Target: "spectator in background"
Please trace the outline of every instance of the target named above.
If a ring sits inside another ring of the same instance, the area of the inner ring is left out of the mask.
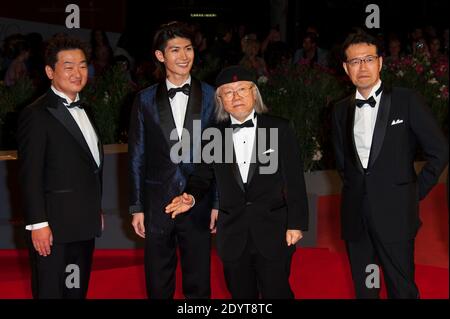
[[[305,35],[302,42],[302,49],[299,49],[295,52],[293,62],[295,64],[307,64],[312,65],[317,64],[325,67],[328,66],[328,52],[325,50],[318,47],[318,40],[316,34],[310,32]]]
[[[249,71],[256,75],[257,79],[261,76],[266,76],[268,72],[266,66],[264,59],[258,56],[260,48],[260,43],[257,39],[255,34],[251,34],[244,36],[241,42],[241,47],[244,55],[239,64]]]
[[[273,27],[269,32],[269,33],[261,45],[261,54],[265,55],[264,54],[268,48],[271,44],[276,43],[281,41],[281,35],[278,29],[278,27]]]
[[[401,44],[400,40],[396,37],[391,37],[388,44],[388,53],[385,59],[385,63],[388,64],[390,63],[399,61],[402,56],[401,51]]]
[[[233,34],[232,29],[229,25],[219,24],[217,32],[217,36],[211,47],[210,51],[211,59],[217,59],[217,65],[218,67],[217,74],[223,67],[239,63],[240,58],[240,54],[237,48],[233,45]]]
[[[113,58],[113,53],[107,37],[105,32],[101,30],[92,30],[91,35],[91,50],[92,54],[90,63],[89,68],[89,78],[92,79],[96,77],[100,76],[111,66]]]
[[[30,55],[30,51],[28,43],[25,41],[25,37],[21,41],[17,41],[13,49],[13,53],[12,60],[7,69],[4,78],[4,82],[6,86],[12,86],[18,82],[21,79],[25,78],[29,76],[27,65],[27,61]]]
[[[446,57],[441,51],[441,42],[439,38],[437,37],[431,37],[428,41],[428,45],[430,57],[430,62],[435,62],[440,61],[446,58]]]

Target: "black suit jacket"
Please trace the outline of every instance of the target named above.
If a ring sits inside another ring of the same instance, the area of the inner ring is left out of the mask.
[[[431,112],[420,96],[411,90],[402,88],[386,88],[382,94],[374,131],[368,166],[366,172],[362,166],[355,145],[353,132],[355,111],[355,94],[337,103],[333,111],[333,140],[336,156],[337,168],[343,180],[341,215],[342,238],[348,240],[357,240],[363,229],[361,209],[362,201],[365,192],[371,207],[373,223],[380,239],[387,242],[406,240],[414,238],[421,224],[418,213],[418,204],[437,182],[448,161],[448,147],[445,138]],[[418,176],[415,171],[414,163],[417,146],[422,147],[427,162]]]
[[[103,149],[100,142],[98,143],[101,165],[98,167],[77,124],[59,97],[50,90],[23,110],[20,115],[18,130],[18,152],[20,163],[20,183],[22,191],[26,224],[33,224],[48,221],[53,235],[54,243],[65,243],[90,239],[101,234],[101,205]]]
[[[257,128],[267,128],[265,149],[261,149],[256,140],[256,154],[260,154],[270,148],[274,150],[270,155],[272,160],[278,159],[278,165],[276,171],[271,174],[262,174],[261,168],[270,164],[262,164],[257,155],[256,162],[250,165],[246,187],[244,185],[238,167],[234,160],[230,163],[226,163],[224,159],[210,164],[199,164],[188,182],[185,192],[193,195],[196,201],[201,199],[210,186],[213,180],[215,180],[219,198],[219,215],[217,223],[217,247],[220,257],[225,261],[231,261],[240,257],[244,249],[250,232],[258,249],[265,257],[273,260],[279,258],[292,250],[295,246],[288,247],[286,243],[286,229],[308,230],[308,208],[302,161],[299,148],[293,131],[286,120],[266,115],[257,115]],[[230,134],[228,139],[232,144],[231,129],[225,131],[230,124],[230,120],[219,125],[223,149],[222,153],[225,158],[225,134]],[[270,144],[270,128],[278,129],[278,145]],[[257,133],[254,140],[258,139]]]

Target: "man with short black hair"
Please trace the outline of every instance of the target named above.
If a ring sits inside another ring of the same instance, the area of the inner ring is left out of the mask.
[[[423,199],[437,182],[448,161],[448,148],[446,140],[431,112],[420,96],[410,89],[385,87],[380,79],[380,75],[383,59],[380,55],[377,41],[368,34],[360,32],[349,36],[343,45],[344,69],[356,88],[355,93],[336,104],[333,113],[333,139],[336,156],[336,164],[343,182],[341,212],[342,237],[346,243],[357,298],[379,298],[379,281],[372,288],[367,277],[370,273],[371,266],[379,263],[382,267],[389,298],[419,298],[419,292],[414,279],[414,240],[421,223],[418,210],[419,200]],[[417,147],[421,147],[427,162],[417,176],[414,167],[414,163]]]
[[[129,210],[133,215],[132,224],[136,233],[145,240],[145,269],[148,298],[156,299],[173,299],[175,288],[175,277],[177,262],[177,247],[180,251],[183,291],[185,298],[210,298],[210,227],[211,216],[217,215],[217,210],[213,209],[214,191],[210,191],[208,195],[185,216],[173,220],[164,213],[164,207],[169,200],[184,189],[188,176],[194,170],[193,158],[196,142],[200,145],[201,141],[194,138],[194,120],[199,121],[202,130],[211,125],[214,120],[214,92],[212,87],[192,77],[190,73],[194,59],[194,50],[190,30],[184,23],[173,22],[164,25],[156,32],[153,45],[157,65],[164,76],[162,81],[139,92],[134,103],[129,130],[130,204]],[[171,158],[171,150],[179,144],[187,145],[188,154],[182,152],[180,163]]]
[[[23,198],[28,242],[30,247],[32,290],[33,298],[85,298],[87,293],[96,236],[100,236],[103,226],[101,210],[103,152],[99,136],[88,113],[88,108],[81,104],[79,94],[86,84],[88,76],[88,64],[85,46],[77,40],[69,37],[56,37],[51,39],[47,47],[45,72],[51,81],[51,89],[21,112],[18,128],[18,152],[20,164],[20,183]],[[70,273],[74,276],[72,280],[65,280]]]

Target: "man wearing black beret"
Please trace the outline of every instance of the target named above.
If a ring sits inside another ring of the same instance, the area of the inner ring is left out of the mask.
[[[200,201],[215,180],[219,196],[219,214],[216,220],[217,232],[217,251],[223,263],[226,282],[233,299],[251,298],[294,298],[289,282],[290,266],[297,241],[301,239],[308,226],[308,206],[300,151],[294,133],[287,120],[263,114],[267,111],[252,75],[240,66],[232,66],[223,70],[216,79],[216,117],[220,134],[212,142],[221,151],[222,159],[215,155],[213,161],[202,159],[202,163],[198,165],[189,180],[183,194],[174,198],[165,211],[174,218],[179,214],[186,212]]]

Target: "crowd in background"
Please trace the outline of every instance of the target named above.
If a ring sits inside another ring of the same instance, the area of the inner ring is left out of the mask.
[[[191,24],[196,53],[193,73],[201,74],[202,80],[212,83],[216,74],[225,66],[239,64],[252,71],[258,77],[270,77],[271,73],[278,69],[298,64],[307,65],[319,65],[333,72],[342,73],[340,43],[340,38],[331,43],[323,43],[319,29],[314,26],[307,27],[296,43],[287,43],[283,41],[280,33],[276,27],[263,33],[252,30],[244,25],[234,26],[219,24],[214,32],[208,32],[198,24]],[[104,73],[112,66],[119,65],[126,73],[131,85],[137,90],[158,80],[158,75],[153,62],[153,55],[150,51],[134,54],[123,44],[127,42],[122,36],[115,48],[110,45],[105,30],[92,30],[90,44],[89,79],[93,81]],[[43,55],[46,43],[39,33],[13,34],[4,39],[0,52],[0,78],[6,86],[11,86],[25,76],[31,79],[38,92],[44,91],[48,86],[44,71]],[[420,55],[432,63],[440,61],[448,65],[449,29],[439,30],[432,26],[414,28],[407,33],[393,32],[378,34],[385,63],[393,63],[409,56]]]

